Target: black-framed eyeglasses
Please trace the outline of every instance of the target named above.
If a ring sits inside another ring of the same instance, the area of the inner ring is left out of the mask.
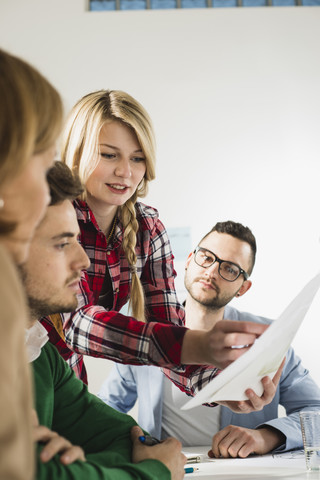
[[[194,260],[196,264],[204,268],[208,268],[216,262],[218,262],[219,266],[218,270],[219,274],[223,279],[227,281],[232,282],[238,279],[240,275],[243,275],[246,281],[250,276],[238,265],[229,261],[222,260],[218,258],[216,254],[207,249],[197,246],[193,253],[194,253]]]

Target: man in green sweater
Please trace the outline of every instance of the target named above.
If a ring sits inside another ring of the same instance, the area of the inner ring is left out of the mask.
[[[68,168],[60,162],[56,162],[48,177],[52,200],[45,217],[37,230],[31,246],[28,262],[23,266],[22,271],[27,293],[33,326],[27,332],[27,346],[34,373],[35,397],[35,407],[40,423],[85,451],[86,461],[79,460],[67,465],[60,461],[59,454],[45,463],[39,459],[43,445],[37,444],[37,471],[36,478],[40,480],[56,479],[125,480],[133,479],[138,480],[181,480],[184,476],[184,466],[186,458],[181,451],[181,443],[172,438],[152,447],[145,446],[139,440],[142,431],[131,417],[116,411],[88,392],[86,386],[78,379],[53,345],[47,342],[46,329],[36,320],[42,316],[72,310],[77,304],[76,295],[82,270],[89,266],[88,258],[77,240],[79,229],[74,209],[70,201],[81,193],[81,187]]]

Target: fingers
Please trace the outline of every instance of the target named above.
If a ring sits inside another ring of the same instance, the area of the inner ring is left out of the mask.
[[[230,425],[219,432],[213,437],[212,444],[212,449],[208,453],[209,457],[213,458],[214,457],[218,458],[221,457],[226,458],[230,457],[234,458],[239,457],[244,458],[246,457],[255,451],[255,444],[254,431],[240,427]]]
[[[228,427],[226,427],[213,436],[212,443],[211,451],[210,450],[208,454],[211,458],[213,457],[218,458],[220,457],[220,453],[219,446],[220,442],[228,435]],[[210,451],[211,453],[211,455],[210,456]]]
[[[227,320],[222,320],[215,325],[208,336],[209,349],[211,350],[213,358],[213,364],[220,368],[225,368],[248,350],[259,336],[268,328],[268,325],[253,323],[255,322],[242,322]]]
[[[249,391],[244,392],[246,393],[250,400],[233,402],[233,411],[235,411],[238,413],[251,413],[252,411],[261,410],[261,404],[260,397],[258,397],[251,389],[251,392]],[[254,407],[253,403],[255,403]],[[249,398],[252,397],[251,399]]]
[[[60,459],[61,463],[62,463],[66,465],[70,464],[78,460],[85,462],[86,460],[84,452],[82,448],[81,447],[72,445],[66,452],[61,455]]]
[[[53,438],[57,436],[57,433],[52,431],[48,428],[44,426],[40,425],[39,425],[33,428],[33,438],[34,442],[41,442],[46,443],[52,439]]]
[[[223,320],[216,323],[216,325],[208,332],[193,330],[188,330],[185,334],[182,347],[181,356],[181,362],[188,364],[211,364],[221,369],[225,368],[248,350],[259,336],[268,328],[268,325],[251,322]]]
[[[62,454],[60,459],[62,463],[67,464],[72,463],[77,460],[85,461],[85,455],[83,450],[81,447],[72,445],[68,440],[60,436],[46,427],[42,426],[37,426],[34,430],[33,434],[35,442],[41,442],[45,444],[40,454],[40,458],[43,463],[45,463],[52,459],[56,454]]]
[[[269,376],[263,377],[261,381],[264,389],[262,396],[260,397],[251,389],[247,389],[245,392],[249,399],[248,409],[251,405],[251,410],[247,411],[258,411],[263,409],[265,405],[269,404],[273,399],[277,389],[285,362],[285,358],[284,358],[279,368],[271,381]]]
[[[147,446],[142,444],[139,440],[139,436],[144,434],[140,427],[136,426],[131,428],[131,437],[133,442],[132,457],[133,463],[138,463],[147,459],[155,459],[165,464],[170,471],[172,480],[182,480],[184,477],[184,471],[183,467],[187,460],[186,456],[181,451],[182,446],[180,441],[171,437],[153,446]]]
[[[247,413],[246,410],[248,408],[246,402],[244,401],[219,401],[217,403],[228,408],[232,411],[236,413]]]
[[[272,381],[269,377],[265,377],[261,380],[264,388],[264,391],[261,397],[256,394],[252,389],[247,389],[244,393],[248,396],[249,400],[245,402],[247,409],[243,408],[242,412],[249,413],[253,411],[259,411],[263,409],[265,405],[269,404],[272,400],[276,392],[276,388]]]
[[[181,452],[182,446],[181,442],[176,438],[172,437],[169,437],[163,441],[164,446],[169,447],[170,447],[170,449],[174,450],[177,452]]]
[[[41,461],[46,462],[51,459],[58,453],[67,449],[71,447],[72,445],[69,441],[62,437],[56,434],[56,435],[51,438],[49,442],[45,445],[40,455]]]
[[[262,410],[264,406],[271,402],[274,396],[276,390],[272,382],[269,377],[265,377],[265,382],[262,382],[264,386],[264,392],[261,397],[256,394],[252,389],[247,389],[245,392],[249,399],[248,401],[245,401],[246,406],[241,410],[244,413],[249,413],[253,411],[258,411]]]
[[[133,463],[137,463],[148,458],[152,458],[150,456],[150,451],[153,447],[151,448],[142,444],[139,440],[139,436],[144,435],[144,434],[141,428],[137,425],[131,428],[131,439],[133,444],[132,453],[132,459]]]
[[[218,403],[227,407],[234,412],[239,413],[250,413],[254,411],[260,411],[268,404],[272,401],[276,393],[277,387],[274,383],[270,378],[266,376],[261,381],[264,389],[263,394],[259,396],[251,389],[244,390],[249,400],[243,401],[228,401],[218,402]]]
[[[133,442],[137,442],[142,443],[139,440],[139,436],[144,435],[144,434],[141,428],[137,425],[133,427],[132,426],[131,433],[131,438]]]
[[[266,324],[261,324],[253,322],[247,321],[243,321],[221,320],[223,321],[217,322],[216,327],[227,333],[233,332],[237,332],[242,334],[246,334],[255,335],[253,336],[258,337],[270,326]]]

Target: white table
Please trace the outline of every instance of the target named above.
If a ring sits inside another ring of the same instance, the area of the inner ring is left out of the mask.
[[[303,451],[296,451],[275,455],[254,456],[244,459],[212,459],[208,458],[207,453],[210,447],[191,447],[182,449],[186,454],[197,453],[203,455],[203,462],[199,463],[185,464],[191,467],[200,468],[196,472],[185,475],[184,480],[196,480],[194,479],[209,480],[215,479],[224,480],[272,480],[276,479],[287,480],[320,480],[320,472],[308,472],[306,469],[305,457]]]

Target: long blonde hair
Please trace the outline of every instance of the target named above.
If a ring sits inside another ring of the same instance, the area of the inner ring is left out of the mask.
[[[63,140],[62,159],[69,167],[77,172],[81,180],[85,184],[92,173],[97,166],[100,159],[98,141],[101,128],[108,121],[119,121],[130,127],[135,133],[146,159],[146,172],[134,195],[119,208],[119,216],[124,229],[122,246],[130,266],[132,274],[132,282],[130,300],[129,304],[134,317],[145,322],[145,305],[143,288],[136,270],[137,257],[135,250],[137,234],[139,226],[136,216],[135,204],[138,197],[146,196],[148,189],[148,183],[155,178],[155,141],[152,123],[148,114],[141,104],[126,92],[115,90],[100,90],[84,96],[73,108],[68,119]]]
[[[57,139],[62,125],[63,108],[60,96],[53,86],[33,67],[21,59],[0,49],[0,103],[1,107],[0,126],[0,187],[20,173],[30,159],[32,155],[40,153],[51,147]],[[15,224],[1,221],[0,226],[1,235],[14,230]]]

